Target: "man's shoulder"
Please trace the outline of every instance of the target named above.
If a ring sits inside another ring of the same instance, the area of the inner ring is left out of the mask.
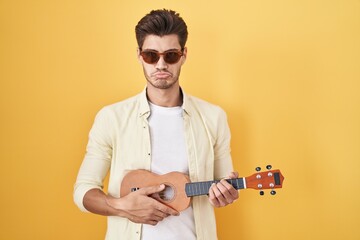
[[[208,112],[211,114],[219,113],[223,113],[224,111],[220,106],[203,99],[194,96],[188,95],[187,97],[190,104],[196,111],[204,112]]]
[[[130,106],[138,104],[139,101],[141,97],[141,93],[138,94],[130,97],[129,97],[114,103],[110,104],[104,107],[111,108],[121,108]]]
[[[112,103],[105,106],[102,108],[105,109],[115,111],[121,110],[125,110],[133,107],[139,104],[141,97],[142,94],[140,92],[139,94],[126,98],[117,102]]]
[[[142,96],[142,93],[139,93],[139,94],[129,97],[120,101],[109,104],[102,107],[98,113],[98,115],[103,115],[120,117],[121,116],[129,115],[133,113],[137,113],[139,108],[141,104],[140,104]]]

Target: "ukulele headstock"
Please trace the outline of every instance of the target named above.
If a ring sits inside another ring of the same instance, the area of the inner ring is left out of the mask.
[[[284,178],[279,169],[273,170],[271,170],[271,165],[267,165],[266,167],[269,171],[260,172],[262,168],[258,167],[256,169],[257,173],[245,178],[246,180],[246,188],[251,188],[260,191],[260,195],[264,195],[264,191],[263,190],[267,189],[271,189],[270,194],[271,192],[271,196],[276,194],[275,188],[282,188],[282,185]]]

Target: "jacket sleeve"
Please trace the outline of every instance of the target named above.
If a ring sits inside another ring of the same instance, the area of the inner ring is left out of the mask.
[[[231,136],[226,114],[221,108],[218,117],[216,137],[214,145],[214,175],[215,179],[219,179],[223,178],[228,177],[229,173],[234,170],[233,169],[231,154],[230,143]]]
[[[73,196],[75,204],[83,211],[87,212],[83,204],[84,195],[91,189],[103,189],[103,181],[109,170],[111,162],[113,142],[111,132],[111,112],[104,108],[97,115],[89,134],[89,138],[86,150],[86,153],[80,168],[74,188]]]

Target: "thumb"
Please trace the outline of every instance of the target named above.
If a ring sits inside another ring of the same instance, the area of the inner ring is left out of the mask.
[[[149,195],[160,192],[165,189],[165,185],[163,184],[159,184],[161,185],[158,185],[147,187],[142,188],[138,191],[142,191],[140,192],[145,195]]]
[[[228,177],[228,178],[233,179],[239,178],[237,177],[239,176],[238,172],[231,172]]]

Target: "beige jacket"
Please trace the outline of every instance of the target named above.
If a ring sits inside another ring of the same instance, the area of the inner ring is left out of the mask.
[[[94,188],[102,189],[105,176],[110,170],[108,189],[108,194],[118,198],[120,194],[120,184],[124,176],[129,170],[140,169],[150,170],[151,162],[151,146],[148,119],[150,112],[145,90],[133,97],[103,108],[97,115],[89,135],[89,140],[86,154],[78,174],[74,189],[74,201],[82,211],[87,211],[83,205],[83,198],[86,192]],[[183,91],[183,103],[185,134],[189,163],[189,174],[192,182],[219,179],[227,176],[232,170],[232,163],[230,153],[230,133],[225,112],[219,107],[194,97],[187,95]],[[206,196],[199,196],[192,199],[197,239],[201,240],[208,240],[217,239],[215,218],[213,209]],[[136,224],[125,218],[109,216],[106,239],[111,240],[129,239],[140,240],[142,224]]]

